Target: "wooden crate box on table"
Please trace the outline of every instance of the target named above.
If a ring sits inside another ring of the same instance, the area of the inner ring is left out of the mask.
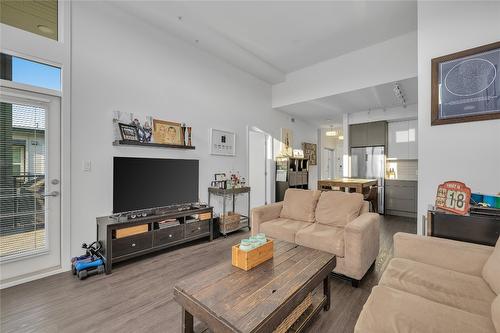
[[[239,249],[239,244],[232,247],[232,265],[247,271],[255,267],[268,260],[273,258],[274,244],[272,239],[268,239],[267,243],[249,251],[244,251]]]

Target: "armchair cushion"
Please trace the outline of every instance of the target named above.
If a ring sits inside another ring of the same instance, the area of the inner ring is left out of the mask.
[[[283,208],[280,214],[281,218],[291,219],[301,221],[312,223],[315,221],[315,210],[321,191],[311,190],[291,189],[287,189],[285,193],[283,204]]]
[[[488,259],[485,264],[482,271],[482,275],[491,288],[497,295],[500,294],[500,238],[499,238],[493,251],[493,252]]]
[[[328,225],[340,227],[344,226],[359,216],[360,211],[363,205],[363,195],[358,193],[347,193],[339,191],[326,191],[321,193],[321,195],[317,204],[315,214],[317,222]]]
[[[426,299],[473,313],[487,317],[491,314],[491,303],[496,296],[490,289],[481,277],[465,274],[442,268],[406,259],[398,258],[393,258],[387,267],[378,285],[389,287],[420,296]]]
[[[295,243],[302,246],[313,248],[331,253],[344,258],[344,228],[342,228],[324,225],[318,223],[314,223],[298,231],[295,237]]]
[[[264,233],[270,237],[294,243],[295,239],[295,234],[300,230],[311,225],[310,223],[290,219],[279,218],[269,221],[265,222],[260,225],[260,232]]]

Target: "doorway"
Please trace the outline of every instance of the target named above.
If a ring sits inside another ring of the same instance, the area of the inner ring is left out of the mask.
[[[271,167],[272,159],[271,136],[259,129],[251,126],[248,131],[248,179],[251,190],[250,204],[251,208],[261,206],[270,203],[271,193]]]
[[[3,285],[20,278],[61,268],[61,215],[60,183],[61,161],[61,115],[60,97],[10,88],[2,87],[0,91],[0,156],[2,168],[0,175],[0,280]]]

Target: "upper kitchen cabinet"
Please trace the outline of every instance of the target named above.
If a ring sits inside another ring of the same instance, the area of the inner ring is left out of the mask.
[[[411,120],[407,121],[392,122],[388,124],[388,158],[403,159],[418,159],[417,120]]]
[[[349,143],[350,147],[357,147],[380,146],[385,146],[387,142],[387,122],[383,121],[378,122],[366,123],[350,125],[349,132]]]

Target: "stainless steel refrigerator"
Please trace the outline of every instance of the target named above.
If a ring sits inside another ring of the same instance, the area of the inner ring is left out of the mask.
[[[385,146],[376,146],[372,147],[351,148],[351,178],[378,179],[378,199],[379,213],[384,213],[384,188],[385,166]]]

